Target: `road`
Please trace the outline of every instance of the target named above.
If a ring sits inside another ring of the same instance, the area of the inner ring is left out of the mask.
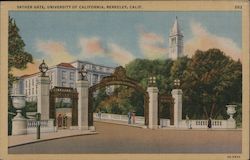
[[[165,129],[153,130],[121,125],[99,122],[95,122],[96,129],[99,134],[71,137],[65,138],[41,142],[10,148],[9,149],[9,153],[28,154],[36,153],[57,154],[66,154],[73,153],[71,154],[88,153],[232,153],[241,153],[241,137],[242,132],[239,130],[232,131],[212,130],[181,130]]]

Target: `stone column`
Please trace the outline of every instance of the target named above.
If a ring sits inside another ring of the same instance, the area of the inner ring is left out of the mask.
[[[76,83],[77,90],[78,94],[78,128],[81,130],[87,130],[89,129],[88,122],[88,90],[89,84],[87,80],[78,80]]]
[[[174,125],[175,127],[179,127],[179,123],[181,122],[182,118],[182,90],[180,89],[173,89],[171,93],[172,93],[172,97],[174,98]]]
[[[49,76],[39,76],[37,80],[37,112],[40,113],[41,113],[41,120],[49,120],[49,95],[50,85],[50,81]]]
[[[158,127],[158,93],[159,91],[157,87],[149,87],[148,86],[147,91],[149,95],[149,126],[147,126],[151,129],[157,129]]]

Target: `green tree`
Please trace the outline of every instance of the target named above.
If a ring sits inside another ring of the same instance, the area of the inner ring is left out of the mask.
[[[185,105],[189,109],[185,108],[186,112],[191,113],[194,118],[206,118],[211,117],[215,118],[220,115],[222,115],[222,113],[225,109],[225,105],[229,103],[241,103],[242,89],[242,73],[241,69],[242,67],[240,61],[235,61],[228,57],[223,52],[218,49],[210,49],[206,51],[197,50],[187,67],[187,69],[184,73],[184,77],[182,81],[182,89],[183,87]]]
[[[12,106],[11,98],[10,97],[12,85],[14,80],[16,80],[16,78],[11,72],[12,68],[23,69],[25,69],[26,68],[28,63],[32,63],[33,61],[32,55],[29,53],[25,51],[25,44],[21,37],[19,33],[19,29],[16,24],[14,19],[10,17],[9,16],[8,29],[8,98],[8,111],[10,112],[14,112],[15,110]],[[11,134],[11,120],[12,116],[10,114],[8,117],[9,125],[9,129],[8,133]]]

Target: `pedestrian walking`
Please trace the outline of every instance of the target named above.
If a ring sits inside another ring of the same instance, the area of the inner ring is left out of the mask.
[[[187,114],[186,117],[186,124],[187,128],[190,128],[189,122],[189,118]]]
[[[63,126],[65,130],[67,127],[67,116],[68,115],[64,114],[63,119]]]
[[[132,113],[132,121],[134,125],[135,123],[135,117],[136,115],[134,110]]]
[[[100,121],[101,119],[101,111],[99,110],[98,113],[98,117]]]
[[[128,115],[128,124],[131,124],[131,112],[129,110]]]
[[[209,129],[212,128],[212,121],[211,117],[209,117],[208,122],[208,127]]]
[[[58,129],[60,127],[62,127],[62,115],[60,113],[57,118]]]

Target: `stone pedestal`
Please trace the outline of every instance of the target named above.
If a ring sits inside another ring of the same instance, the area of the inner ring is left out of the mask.
[[[80,80],[76,82],[77,91],[78,93],[78,129],[83,130],[87,130],[89,129],[88,122],[88,89],[89,85],[87,80]]]
[[[149,126],[147,126],[151,129],[157,129],[158,127],[158,93],[159,91],[157,87],[148,87],[147,91],[149,95]]]
[[[179,127],[179,124],[182,120],[182,90],[180,89],[173,89],[171,93],[172,93],[172,97],[174,98],[174,125],[175,127]]]
[[[27,133],[27,119],[24,117],[23,117],[21,113],[23,108],[24,108],[26,104],[25,101],[25,95],[19,94],[14,94],[16,95],[12,95],[12,97],[13,107],[17,109],[17,114],[12,120],[12,135],[22,135]]]
[[[12,135],[22,135],[27,134],[27,119],[23,118],[24,117],[20,118],[16,118],[16,117],[12,119]]]
[[[48,76],[39,76],[37,79],[37,112],[40,113],[41,113],[41,120],[49,120],[49,92],[50,84],[50,80]]]
[[[227,121],[227,128],[236,128],[236,122],[234,118],[233,117],[233,116],[236,112],[235,107],[236,109],[237,105],[226,105],[227,109],[227,114],[230,116],[228,120]]]

